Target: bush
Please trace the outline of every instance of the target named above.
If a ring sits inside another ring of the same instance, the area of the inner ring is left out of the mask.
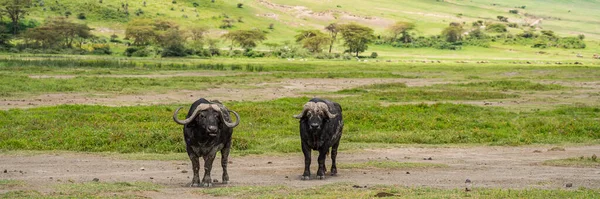
[[[198,7],[199,5],[197,2],[193,2],[193,7]]]
[[[108,55],[112,54],[112,52],[109,45],[107,44],[95,44],[91,47],[93,48],[92,53],[92,54],[99,55]]]
[[[120,42],[118,39],[118,35],[114,34],[113,33],[110,37],[110,42]]]
[[[135,13],[136,16],[139,16],[144,14],[144,11],[140,8],[136,10]]]
[[[231,57],[235,57],[243,55],[243,51],[236,49],[237,50],[230,51],[229,56]]]
[[[518,10],[514,9],[515,10],[509,10],[509,13],[514,14],[518,14]]]
[[[125,55],[129,57],[147,57],[152,56],[156,54],[155,50],[150,47],[130,47],[125,50]]]
[[[242,8],[243,7],[243,3],[238,3],[237,6],[238,8]]]
[[[501,33],[503,32],[507,32],[507,28],[506,25],[498,23],[493,23],[495,24],[491,24],[486,27],[486,31]]]
[[[347,53],[344,53],[342,57],[344,60],[350,60],[354,57],[353,56]]]
[[[176,46],[171,46],[167,48],[163,49],[162,53],[161,51],[161,56],[164,57],[182,57],[187,56],[189,51],[186,50],[183,46],[179,46],[175,45]]]
[[[86,17],[85,13],[79,13],[77,16],[77,18],[81,20],[85,20],[86,18]]]
[[[378,53],[376,52],[372,52],[370,56],[370,58],[373,58],[374,59],[378,57]]]

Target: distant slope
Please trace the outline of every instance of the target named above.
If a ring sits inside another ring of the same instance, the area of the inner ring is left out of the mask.
[[[182,27],[197,26],[208,26],[212,28],[212,34],[218,35],[226,31],[218,28],[225,15],[234,19],[241,18],[243,22],[235,23],[233,29],[256,28],[267,29],[272,22],[274,28],[268,39],[275,42],[290,40],[297,30],[313,28],[320,29],[332,22],[347,22],[352,21],[373,27],[379,35],[389,25],[397,21],[416,22],[418,34],[426,35],[437,34],[451,22],[464,22],[468,24],[476,20],[497,21],[496,16],[501,15],[509,18],[510,22],[522,24],[532,24],[536,22],[541,28],[554,31],[563,36],[570,35],[585,34],[588,39],[600,40],[600,12],[596,11],[600,8],[600,0],[576,0],[572,1],[556,0],[533,0],[529,1],[513,0],[498,1],[484,0],[399,0],[329,0],[325,1],[305,0],[242,0],[234,1],[216,0],[214,4],[209,0],[176,0],[174,4],[172,0],[103,0],[101,4],[99,0],[34,0],[35,6],[29,17],[42,21],[49,16],[58,16],[70,12],[70,18],[77,19],[78,13],[84,13],[87,19],[80,21],[94,27],[97,34],[108,35],[115,33],[122,35],[127,21],[137,17],[162,18],[178,22]],[[128,4],[129,16],[125,15],[123,4]],[[517,9],[520,14],[509,14],[510,9]],[[237,7],[237,3],[243,3],[242,9]]]

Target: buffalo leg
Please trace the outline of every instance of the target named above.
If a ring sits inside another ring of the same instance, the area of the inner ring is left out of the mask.
[[[229,177],[227,171],[228,158],[230,150],[231,144],[229,141],[221,151],[222,158],[221,159],[221,163],[223,170],[222,179],[222,183],[225,184],[229,183]]]
[[[190,154],[189,156],[192,163],[193,175],[193,179],[191,184],[189,185],[192,187],[198,187],[202,184],[200,184],[199,173],[199,157],[193,154]]]
[[[339,141],[332,146],[331,151],[331,158],[332,162],[331,169],[331,176],[335,176],[337,173],[336,160],[337,152],[339,144]]]
[[[310,173],[311,155],[311,149],[305,144],[307,143],[302,142],[302,150],[304,155],[305,163],[305,167],[304,172],[302,176],[302,180],[309,180],[310,178]]]
[[[209,153],[205,156],[204,157],[204,176],[202,180],[202,186],[206,187],[210,187],[212,186],[211,177],[210,178],[212,168],[212,164],[215,158],[216,152],[217,151]]]
[[[328,149],[324,149],[319,151],[318,164],[317,179],[325,179],[325,161]]]

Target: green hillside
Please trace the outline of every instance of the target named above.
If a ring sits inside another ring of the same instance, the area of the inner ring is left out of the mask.
[[[497,16],[508,17],[508,23],[517,23],[518,27],[508,29],[509,33],[517,34],[532,27],[538,30],[551,30],[561,37],[570,36],[585,35],[587,47],[566,54],[552,49],[545,49],[549,54],[563,58],[569,58],[578,53],[589,57],[600,49],[598,42],[600,38],[600,12],[596,12],[600,5],[600,1],[590,0],[565,1],[559,0],[537,0],[529,1],[509,0],[500,2],[479,0],[407,0],[403,1],[387,0],[364,1],[358,0],[331,0],[325,1],[303,0],[240,0],[236,1],[210,0],[94,0],[33,0],[34,6],[27,18],[42,22],[49,16],[63,16],[70,12],[69,18],[87,24],[94,29],[93,34],[108,37],[114,33],[123,39],[127,22],[137,18],[163,19],[175,22],[184,29],[196,26],[205,26],[210,28],[210,36],[216,38],[230,30],[258,28],[268,32],[266,43],[279,43],[292,40],[299,30],[314,29],[322,30],[328,24],[335,22],[354,22],[373,28],[376,35],[386,35],[386,28],[399,20],[416,23],[414,34],[421,36],[437,35],[452,22],[458,22],[470,27],[472,22],[481,20],[488,24],[498,22]],[[495,42],[490,48],[483,49],[476,47],[465,48],[462,53],[424,49],[400,49],[387,46],[370,46],[369,51],[378,51],[383,58],[417,57],[424,54],[431,54],[438,58],[463,56],[465,58],[486,56],[500,52],[519,52],[517,53],[501,53],[499,58],[512,54],[517,58],[524,56],[535,57],[539,49],[533,49],[526,46],[508,46]],[[235,19],[233,28],[225,29],[218,28],[225,18]],[[78,19],[78,15],[85,15],[85,19]],[[509,13],[509,10],[516,10],[517,14]],[[344,51],[339,47],[333,50]],[[264,45],[258,49],[267,49]],[[271,23],[273,28],[269,29]]]

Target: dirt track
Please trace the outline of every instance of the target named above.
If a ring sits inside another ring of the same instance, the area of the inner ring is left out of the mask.
[[[348,182],[359,185],[390,184],[403,185],[411,187],[422,186],[442,188],[462,188],[466,178],[473,180],[473,187],[521,188],[540,188],[557,189],[564,188],[566,183],[573,183],[573,187],[600,188],[600,168],[585,168],[542,166],[541,161],[591,155],[600,153],[600,146],[578,146],[566,147],[566,151],[548,151],[552,146],[544,146],[512,147],[496,147],[402,148],[365,150],[358,152],[340,152],[337,162],[344,163],[365,162],[371,160],[388,160],[404,162],[424,162],[448,164],[448,168],[422,169],[340,169],[338,176],[320,180],[300,181],[300,175],[303,170],[303,159],[301,154],[290,154],[286,156],[256,156],[230,157],[229,174],[232,182],[226,186],[216,182],[215,187],[253,185],[283,185],[299,188],[304,188],[338,182]],[[64,153],[50,154],[40,155],[0,155],[0,170],[7,170],[7,173],[0,173],[0,179],[12,179],[25,181],[28,186],[13,189],[33,189],[43,192],[52,191],[51,184],[73,182],[88,182],[97,177],[101,182],[144,181],[156,183],[166,187],[158,192],[144,192],[139,194],[155,198],[187,198],[200,196],[195,190],[201,188],[188,188],[191,176],[191,166],[188,160],[169,161],[128,160],[96,154]],[[216,160],[211,177],[220,181],[221,168]],[[431,156],[432,160],[423,160]],[[1,193],[10,190],[0,190]],[[317,168],[313,165],[313,172]]]

